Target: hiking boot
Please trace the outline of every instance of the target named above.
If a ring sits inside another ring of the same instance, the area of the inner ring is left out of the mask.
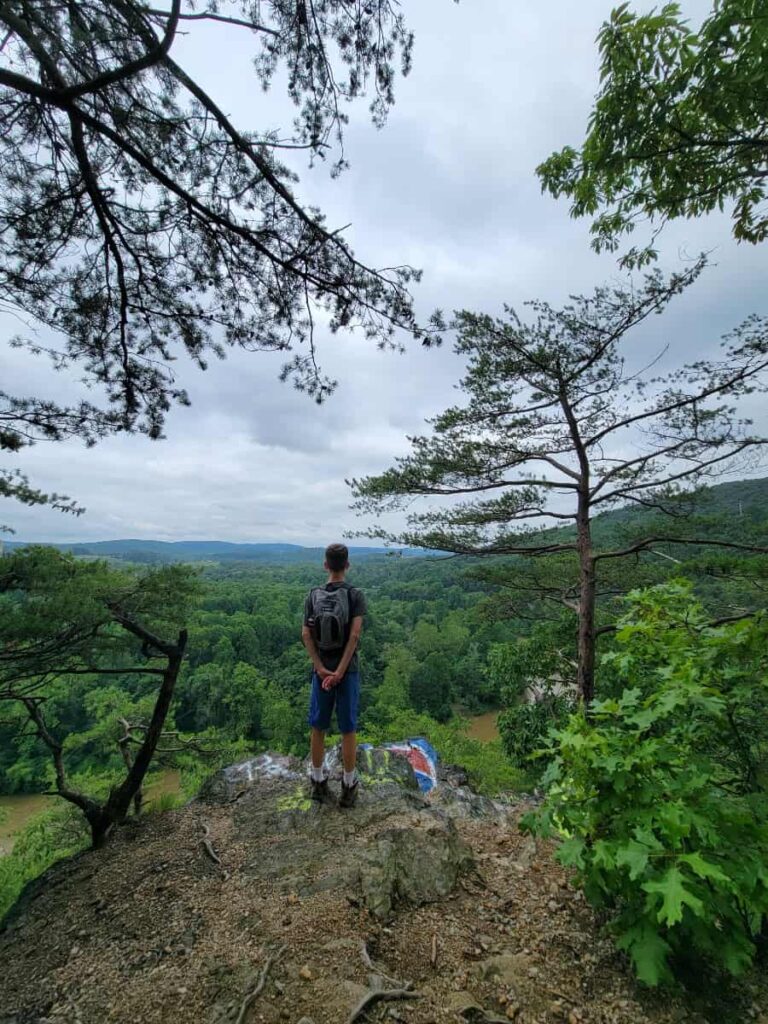
[[[341,797],[339,801],[339,806],[343,808],[350,808],[354,806],[356,802],[358,794],[358,783],[356,780],[351,786],[347,786],[342,781],[342,788]]]
[[[327,778],[321,781],[310,780],[311,784],[310,796],[312,800],[322,803],[331,803],[335,801],[329,787]]]

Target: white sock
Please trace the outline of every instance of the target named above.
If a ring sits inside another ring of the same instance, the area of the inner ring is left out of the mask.
[[[312,781],[317,782],[322,782],[325,778],[323,766],[317,767],[313,765],[311,768],[311,777]]]
[[[356,778],[356,771],[354,768],[351,772],[343,771],[343,782],[344,786],[350,787],[355,784]]]

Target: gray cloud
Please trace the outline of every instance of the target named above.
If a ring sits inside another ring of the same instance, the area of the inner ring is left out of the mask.
[[[424,317],[434,308],[472,308],[500,314],[505,302],[518,306],[533,296],[556,302],[619,275],[614,259],[590,252],[587,222],[571,221],[566,204],[541,195],[533,168],[555,148],[580,141],[597,83],[595,36],[611,5],[603,0],[521,6],[505,0],[411,0],[403,6],[416,34],[415,70],[398,87],[398,100],[387,127],[379,133],[367,122],[364,107],[352,108],[346,148],[352,169],[333,182],[322,165],[310,171],[299,155],[290,161],[301,177],[298,196],[325,209],[332,228],[352,222],[348,234],[359,255],[371,264],[412,263],[425,271],[416,299]],[[193,408],[173,410],[163,443],[117,436],[88,451],[76,443],[37,446],[18,460],[38,486],[75,495],[89,510],[80,520],[5,502],[0,514],[25,539],[73,540],[138,537],[316,542],[362,524],[351,514],[344,478],[379,471],[407,449],[406,435],[422,432],[424,419],[460,398],[454,387],[463,366],[449,348],[427,351],[409,342],[405,356],[381,352],[358,336],[320,337],[322,367],[340,382],[336,395],[321,408],[277,380],[281,356],[234,352],[202,374],[181,359],[176,372],[192,396]],[[751,312],[765,313],[764,280],[767,249],[734,245],[727,216],[673,225],[663,236],[662,264],[670,269],[703,249],[713,252],[714,267],[661,318],[654,318],[638,335],[630,357],[640,362],[669,342],[668,365],[717,351],[720,336]],[[241,126],[265,128],[289,125],[294,110],[278,89],[264,97],[249,66],[250,42],[240,34],[217,28],[188,33],[181,58]],[[67,400],[81,391],[75,377],[51,373],[44,361],[3,347],[2,387]],[[20,329],[16,320],[0,317],[0,339]],[[683,5],[694,20],[710,6],[698,0]]]

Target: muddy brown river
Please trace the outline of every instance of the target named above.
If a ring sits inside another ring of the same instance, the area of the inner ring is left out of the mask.
[[[486,742],[499,738],[498,719],[500,712],[497,710],[478,715],[473,717],[467,733],[471,738]]]
[[[0,856],[9,853],[13,846],[15,837],[33,817],[50,807],[60,802],[59,798],[38,794],[16,794],[8,796],[0,796],[0,850]],[[180,789],[179,771],[170,770],[163,773],[147,790],[147,799],[149,803],[154,798],[166,793],[178,793]]]

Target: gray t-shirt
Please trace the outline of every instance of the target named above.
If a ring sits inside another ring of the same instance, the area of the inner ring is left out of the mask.
[[[322,588],[312,588],[332,592],[342,587],[348,588],[349,594],[349,603],[350,625],[352,619],[359,616],[365,616],[367,609],[365,598],[362,591],[344,582],[329,582]],[[349,638],[350,626],[348,624],[343,645],[338,651],[318,651],[321,662],[328,669],[332,671],[337,668],[341,660],[345,646]],[[304,625],[313,629],[314,623],[312,616],[311,595],[306,596],[304,608]],[[349,672],[359,671],[359,663],[357,649],[353,655],[347,670]]]

